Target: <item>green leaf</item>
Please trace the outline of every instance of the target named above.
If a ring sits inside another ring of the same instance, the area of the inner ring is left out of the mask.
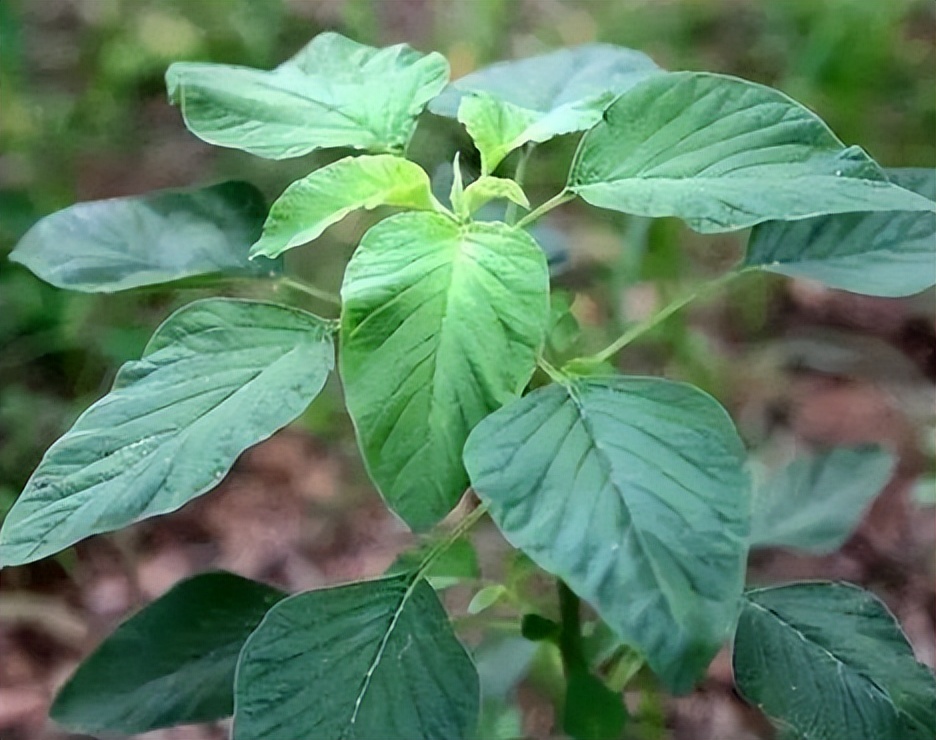
[[[734,670],[736,685],[747,700],[806,740],[884,740],[930,740],[936,733],[936,682],[931,671],[915,661],[913,651],[892,615],[873,595],[849,584],[806,583],[748,591],[734,641]]]
[[[480,589],[473,597],[467,607],[467,614],[474,615],[486,610],[498,602],[508,591],[504,585],[500,584],[493,584]]]
[[[538,389],[485,419],[472,431],[463,453],[472,484],[508,541],[591,603],[598,613],[626,642],[641,649],[654,670],[673,691],[687,691],[704,670],[731,630],[743,584],[750,508],[742,445],[727,414],[712,398],[691,386],[659,379],[614,377],[581,379]]]
[[[326,166],[291,184],[274,203],[264,226],[262,238],[251,249],[250,256],[263,255],[274,258],[287,250],[318,238],[327,227],[339,221],[353,211],[361,208],[372,209],[382,205],[432,210],[435,202],[431,194],[428,175],[419,165],[392,155],[346,157]]]
[[[560,625],[551,619],[547,618],[535,613],[527,613],[522,616],[521,623],[521,633],[524,638],[533,642],[548,641],[558,644],[561,629]]]
[[[751,532],[751,546],[783,546],[820,554],[835,552],[842,546],[860,522],[868,505],[881,491],[894,471],[896,460],[892,454],[878,447],[866,446],[854,448],[838,448],[825,453],[800,457],[755,490]]]
[[[333,347],[327,322],[313,315],[277,304],[225,299],[210,299],[192,303],[173,314],[153,335],[141,360],[127,363],[120,369],[111,392],[90,407],[46,454],[0,529],[0,563],[5,566],[27,563],[48,556],[92,534],[111,531],[152,516],[174,511],[219,483],[241,453],[296,418],[322,388],[333,363]]]
[[[49,714],[60,725],[82,733],[143,733],[158,728],[217,720],[232,715],[236,660],[245,641],[271,607],[286,596],[279,590],[232,574],[220,572],[199,575],[181,583],[120,625],[82,664],[57,695]]]
[[[391,508],[415,530],[425,530],[449,513],[469,483],[460,456],[471,427],[491,412],[518,395],[531,378],[548,319],[548,272],[543,252],[526,232],[502,223],[460,223],[439,214],[422,212],[393,215],[368,231],[346,270],[343,288],[340,367],[348,406],[369,473]]]
[[[237,668],[233,740],[293,740],[312,737],[358,739],[442,740],[467,738],[472,734],[479,710],[479,678],[467,653],[454,635],[446,615],[432,588],[421,579],[413,583],[406,577],[393,577],[299,594],[281,602],[270,611],[245,645]]]
[[[381,49],[362,45],[336,33],[319,34],[295,56],[270,72],[231,65],[187,62],[172,64],[165,75],[170,101],[180,106],[187,128],[198,137],[212,144],[240,149],[264,158],[279,159],[300,156],[321,148],[347,147],[374,152],[401,152],[414,132],[415,120],[428,101],[441,91],[448,79],[448,62],[438,53],[424,55],[403,44]]]
[[[434,558],[431,565],[424,574],[431,586],[437,590],[443,590],[464,581],[480,578],[480,569],[475,548],[469,539],[460,539],[450,544]],[[438,539],[428,539],[419,546],[401,553],[384,575],[395,575],[416,572],[430,553],[438,544]]]
[[[778,91],[740,79],[707,73],[681,72],[653,75],[619,97],[604,114],[604,120],[584,136],[575,158],[567,187],[595,206],[651,217],[678,216],[699,232],[735,231],[767,220],[794,220],[818,215],[862,211],[935,211],[934,202],[890,183],[880,168],[859,147],[846,148],[816,115]]]
[[[571,671],[567,679],[567,683],[563,717],[563,728],[568,735],[576,740],[615,740],[620,737],[626,723],[627,715],[620,693],[612,691],[598,678],[583,667]]]
[[[517,60],[498,63],[478,70],[457,80],[448,86],[443,93],[429,103],[429,109],[434,113],[452,118],[457,116],[461,103],[467,93],[486,93],[513,106],[542,114],[552,114],[566,107],[587,107],[590,101],[604,97],[608,93],[622,93],[647,76],[661,71],[649,57],[638,51],[608,44],[592,43]]]
[[[831,287],[874,296],[897,297],[915,294],[936,284],[936,216],[932,212],[899,212],[847,214],[814,218],[793,222],[776,221],[757,226],[751,233],[745,264],[780,274],[817,280]],[[936,201],[936,169],[886,169],[891,182]]]
[[[43,218],[25,234],[11,254],[10,259],[23,265],[47,282],[58,287],[87,292],[111,292],[211,273],[268,273],[278,268],[278,264],[264,260],[252,264],[248,259],[249,246],[259,235],[266,209],[263,197],[253,186],[242,182],[228,182],[201,189],[163,190],[143,195],[79,203]]]
[[[485,175],[470,184],[465,190],[463,196],[469,214],[474,213],[490,201],[496,199],[506,199],[520,206],[528,209],[530,204],[519,184],[513,180]]]

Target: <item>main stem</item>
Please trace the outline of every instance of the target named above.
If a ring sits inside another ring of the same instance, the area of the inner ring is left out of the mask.
[[[586,667],[587,663],[584,656],[582,641],[580,614],[580,599],[563,580],[559,579],[557,583],[560,617],[559,648],[565,673],[567,677],[574,671]]]
[[[594,355],[573,361],[569,364],[579,362],[599,364],[609,359],[623,348],[668,319],[672,315],[694,301],[707,297],[716,292],[746,272],[745,269],[728,273],[714,280],[704,283],[691,292],[676,299],[648,318],[632,326],[607,347]]]

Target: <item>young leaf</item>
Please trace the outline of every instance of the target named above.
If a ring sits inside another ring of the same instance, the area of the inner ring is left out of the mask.
[[[774,221],[757,226],[751,233],[745,264],[780,274],[817,280],[835,288],[876,296],[897,297],[915,294],[936,284],[936,216],[931,212],[900,212],[845,214],[813,218],[795,222]],[[931,200],[936,200],[936,169],[908,168],[885,170],[892,182]]]
[[[275,257],[287,250],[318,238],[330,226],[358,208],[372,209],[382,205],[400,206],[416,209],[433,209],[435,201],[431,194],[428,175],[419,165],[392,155],[347,157],[326,166],[291,184],[273,204],[263,229],[263,235],[250,251],[252,257],[259,255]]]
[[[346,270],[343,288],[340,367],[348,406],[369,473],[391,508],[415,530],[426,530],[446,515],[463,493],[469,482],[460,459],[466,435],[478,421],[520,393],[532,375],[548,319],[548,272],[543,252],[526,232],[500,223],[459,223],[440,214],[422,212],[393,215],[368,231]]]
[[[423,579],[413,582],[407,577],[393,577],[299,594],[277,604],[245,643],[237,668],[233,740],[292,740],[309,737],[402,740],[466,740],[474,730],[479,708],[479,678],[467,653],[454,635],[446,615],[432,588]]]
[[[323,33],[315,38],[294,57],[270,72],[231,65],[189,62],[172,64],[165,75],[170,101],[180,106],[187,128],[210,144],[240,149],[264,158],[279,159],[300,156],[321,148],[347,147],[374,152],[401,152],[412,135],[416,117],[448,81],[448,63],[438,52],[424,55],[403,44],[381,49],[362,45],[336,33]]]
[[[248,259],[249,246],[259,235],[266,209],[263,197],[256,188],[244,182],[228,182],[201,189],[163,190],[143,195],[80,203],[43,218],[26,233],[10,255],[10,259],[23,265],[47,282],[57,287],[87,292],[111,292],[211,273],[266,273],[279,268],[277,263],[264,260],[252,264]]]
[[[931,671],[915,661],[912,649],[892,615],[872,594],[847,584],[804,583],[747,592],[734,641],[734,675],[739,690],[746,699],[803,738],[810,740],[873,739],[929,740],[936,735],[936,682]]]
[[[467,607],[467,613],[471,615],[479,614],[497,603],[508,591],[506,587],[502,584],[493,584],[480,589],[473,597]]]
[[[779,546],[795,548],[818,554],[827,554],[839,549],[859,523],[868,505],[881,491],[893,472],[897,460],[892,454],[878,447],[866,446],[855,448],[839,448],[820,455],[808,455],[797,459],[770,479],[755,492],[751,531],[751,546]]]
[[[50,711],[51,718],[64,727],[86,733],[141,733],[169,726],[218,720],[233,714],[234,676],[238,656],[245,641],[271,607],[287,595],[276,589],[227,572],[201,574],[181,583],[120,625],[82,664],[57,695]]]
[[[581,379],[541,388],[485,418],[470,435],[463,453],[472,484],[507,540],[593,605],[597,612],[626,642],[641,649],[653,669],[673,691],[685,691],[700,676],[731,630],[743,584],[747,544],[749,504],[742,445],[727,414],[712,398],[691,386],[659,379],[614,377]]]
[[[470,184],[465,190],[463,197],[469,214],[474,213],[490,201],[496,199],[506,199],[524,208],[529,208],[529,202],[519,184],[513,180],[485,175]]]
[[[151,516],[171,512],[217,485],[241,453],[296,418],[320,391],[333,364],[333,347],[327,323],[311,314],[276,304],[225,299],[209,299],[192,303],[173,314],[153,335],[141,360],[124,364],[110,393],[90,407],[48,451],[0,528],[0,564],[7,566],[36,561],[93,534],[115,530]]]
[[[875,162],[857,147],[846,148],[816,115],[778,91],[740,79],[707,73],[681,72],[652,75],[619,97],[605,113],[604,120],[584,136],[572,167],[567,188],[597,206],[650,217],[678,216],[699,232],[735,231],[767,220],[794,220],[818,215],[860,211],[935,211],[936,205],[928,199],[890,183]]]
[[[608,44],[592,43],[518,60],[503,62],[480,69],[453,82],[436,98],[430,102],[429,109],[434,113],[452,118],[457,116],[462,101],[468,93],[486,93],[496,99],[543,116],[551,115],[565,107],[584,110],[594,101],[609,93],[620,94],[648,76],[661,71],[651,59],[641,52]]]

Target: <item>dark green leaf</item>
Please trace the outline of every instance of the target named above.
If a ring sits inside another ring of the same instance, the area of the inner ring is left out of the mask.
[[[816,115],[778,91],[740,79],[707,73],[680,72],[652,75],[619,97],[604,114],[604,120],[584,136],[572,167],[568,188],[593,205],[649,217],[678,216],[699,232],[735,231],[767,220],[794,220],[818,215],[862,211],[935,211],[936,203],[890,183],[875,162],[857,147],[846,148]]]
[[[299,738],[323,738],[407,740],[455,740],[470,737],[477,719],[479,703],[478,676],[469,657],[453,633],[446,615],[432,588],[421,579],[412,584],[407,576],[400,576],[303,593],[282,601],[270,611],[244,646],[237,669],[233,740],[295,740]]]
[[[534,613],[523,614],[521,625],[521,633],[525,639],[535,642],[546,641],[556,642],[559,639],[560,627],[555,621]]]
[[[279,590],[229,573],[201,574],[181,583],[120,625],[82,664],[57,695],[49,716],[64,727],[81,732],[141,733],[163,727],[217,720],[233,714],[234,676],[237,658],[245,641],[271,607],[286,595]]]
[[[502,223],[459,223],[438,213],[399,213],[369,229],[346,271],[343,287],[340,367],[348,404],[369,473],[392,509],[414,529],[428,529],[449,512],[469,483],[460,458],[463,445],[473,425],[520,393],[532,375],[548,319],[548,272],[543,252],[526,232]]]
[[[728,415],[711,397],[688,385],[657,379],[615,377],[583,379],[541,388],[484,419],[471,434],[465,448],[465,461],[473,486],[507,539],[590,603],[623,640],[641,649],[652,667],[672,690],[685,691],[699,677],[731,630],[743,584],[750,508],[748,484],[742,465],[744,451]]]
[[[424,55],[403,44],[380,49],[362,45],[336,33],[323,33],[316,37],[294,57],[270,72],[231,65],[183,62],[171,65],[165,76],[170,100],[180,106],[187,127],[199,138],[216,145],[240,149],[262,157],[278,159],[300,156],[320,148],[347,147],[378,153],[403,151],[412,134],[417,116],[448,81],[448,62],[438,53]]]
[[[277,263],[265,259],[253,263],[248,260],[249,246],[258,238],[266,210],[264,198],[252,185],[240,182],[228,182],[202,189],[156,191],[146,195],[80,203],[43,218],[25,234],[10,256],[10,260],[21,263],[42,279],[58,287],[87,292],[111,292],[211,273],[267,273],[279,268]]]
[[[621,695],[608,689],[603,682],[583,668],[573,670],[567,678],[567,684],[563,717],[563,728],[574,740],[615,740],[620,737],[626,723],[627,715]]]
[[[849,584],[805,583],[780,587],[752,590],[745,600],[734,643],[734,673],[738,688],[749,701],[806,740],[931,740],[936,734],[936,682],[930,669],[916,662],[911,648],[892,615],[873,595]]]
[[[287,250],[318,238],[327,227],[339,221],[354,210],[387,205],[429,210],[435,207],[428,176],[419,165],[392,155],[347,157],[326,166],[291,184],[274,203],[264,226],[262,238],[251,249],[251,256],[263,255],[274,258]]]
[[[936,216],[931,212],[907,212],[861,213],[818,217],[795,222],[776,221],[756,226],[751,235],[745,265],[758,267],[771,272],[820,281],[832,287],[875,296],[896,297],[918,293],[936,284]],[[936,201],[936,169],[890,169],[885,171],[893,183]]]
[[[322,388],[333,363],[333,346],[327,322],[311,314],[276,304],[224,299],[210,299],[193,303],[177,311],[156,331],[140,360],[123,365],[110,393],[90,407],[48,451],[0,529],[0,564],[22,564],[48,556],[92,534],[118,529],[148,517],[173,511],[218,484],[240,453],[296,418]]]
[[[891,453],[873,446],[841,448],[817,455],[809,455],[796,459],[755,491],[751,539],[752,546],[784,546],[821,554],[832,553],[840,548],[861,520],[868,505],[881,491],[893,472],[897,460]]]

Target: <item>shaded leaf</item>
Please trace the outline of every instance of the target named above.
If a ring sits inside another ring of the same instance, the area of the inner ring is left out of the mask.
[[[91,535],[118,529],[140,520],[177,509],[217,485],[241,453],[296,418],[320,391],[333,364],[333,347],[327,322],[311,314],[276,304],[226,299],[209,299],[192,303],[176,312],[157,329],[140,360],[127,363],[120,369],[111,391],[82,414],[69,431],[49,449],[0,529],[0,563],[6,566],[36,561]]]
[[[894,455],[873,445],[855,448],[838,448],[825,453],[800,457],[774,475],[755,491],[751,531],[751,546],[779,546],[795,548],[818,554],[827,554],[839,549],[858,525],[871,501],[879,494],[891,476],[896,465]]]
[[[400,206],[416,209],[432,209],[434,205],[428,175],[415,163],[390,155],[347,157],[317,170],[306,177],[291,184],[272,206],[260,239],[250,250],[251,256],[263,255],[274,258],[287,250],[318,238],[327,227],[339,221],[353,211],[361,208],[372,209],[382,205]]]
[[[745,264],[780,274],[817,280],[832,287],[875,296],[896,297],[918,293],[936,284],[936,214],[916,211],[905,212],[863,213],[826,216],[794,222],[774,221],[757,226],[751,233]],[[932,200],[936,200],[936,170],[908,168],[885,170],[891,181]]]
[[[387,218],[368,231],[346,270],[343,288],[340,367],[348,406],[369,473],[391,508],[415,530],[427,529],[447,515],[469,483],[461,461],[462,446],[472,427],[489,413],[518,395],[531,377],[548,318],[548,274],[543,252],[526,232],[500,223],[460,223],[435,213],[404,213]]]
[[[539,389],[487,417],[471,432],[463,453],[472,484],[507,539],[592,604],[599,614],[626,642],[640,648],[656,673],[675,691],[686,691],[704,670],[732,628],[743,583],[749,510],[748,483],[742,467],[743,449],[728,415],[713,399],[691,386],[658,379],[614,377],[581,379]]]
[[[440,740],[468,738],[473,732],[479,708],[479,682],[473,663],[453,633],[445,612],[432,589],[423,579],[413,583],[406,577],[393,577],[299,594],[277,604],[244,645],[237,671],[233,740],[292,740],[311,737],[358,739]]]
[[[163,727],[218,720],[233,714],[234,675],[237,658],[245,641],[271,607],[286,595],[279,590],[232,574],[220,572],[198,575],[177,585],[160,598],[121,624],[82,664],[57,695],[49,714],[57,723],[72,730],[93,733],[103,732],[140,733]]]
[[[847,584],[805,583],[749,591],[746,597],[735,637],[733,662],[736,683],[744,697],[805,740],[876,740],[887,738],[906,740],[928,740],[936,734],[936,682],[930,669],[916,662],[911,647],[891,614],[872,594]]]
[[[411,138],[416,118],[428,102],[442,90],[448,78],[448,62],[438,53],[424,55],[403,44],[377,50],[331,32],[318,35],[292,58],[270,72],[232,65],[184,62],[171,65],[165,75],[170,100],[180,106],[187,128],[200,138],[212,144],[240,149],[259,156],[274,159],[297,157],[322,148],[347,147],[374,152],[401,152]]]
[[[256,188],[244,182],[228,182],[205,188],[157,191],[142,195],[79,203],[43,218],[26,233],[9,256],[11,260],[22,264],[42,279],[58,287],[87,292],[111,292],[214,273],[267,273],[280,267],[277,263],[263,260],[253,263],[248,260],[249,246],[259,235],[266,209],[263,197]]]
[[[934,211],[934,202],[890,183],[875,162],[857,147],[846,148],[816,115],[778,91],[733,77],[698,72],[679,72],[650,76],[619,97],[606,111],[602,122],[584,136],[570,172],[568,188],[593,205],[649,217],[678,216],[701,233],[738,230],[767,220],[792,220],[825,214],[864,211]]]

